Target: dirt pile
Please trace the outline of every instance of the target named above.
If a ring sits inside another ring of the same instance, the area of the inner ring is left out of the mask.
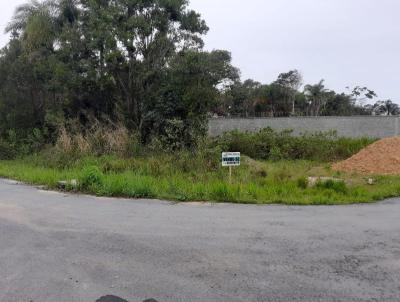
[[[351,172],[355,172],[363,174],[395,175],[400,175],[400,137],[392,137],[380,140],[362,150],[352,157],[347,160],[334,164],[332,168],[336,171]]]

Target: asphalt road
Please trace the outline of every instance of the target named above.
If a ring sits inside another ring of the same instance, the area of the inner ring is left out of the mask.
[[[396,199],[377,204],[327,207],[252,206],[223,204],[175,204],[159,201],[114,199],[67,195],[46,191],[0,179],[0,302],[73,302],[118,301],[139,302],[154,298],[157,302],[289,301],[400,301],[400,200]]]

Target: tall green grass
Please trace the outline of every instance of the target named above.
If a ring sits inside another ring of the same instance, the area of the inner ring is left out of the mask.
[[[292,160],[300,159],[330,162],[347,158],[356,153],[376,140],[368,138],[350,138],[338,137],[335,131],[324,132],[308,133],[298,136],[294,136],[292,130],[276,131],[270,128],[266,128],[254,133],[252,132],[243,132],[235,131],[227,133],[215,139],[214,144],[219,146],[226,150],[234,150],[245,154],[254,159],[273,160],[279,160],[283,159]]]
[[[264,129],[257,133],[247,133],[231,132],[217,138],[204,141],[195,151],[184,150],[167,153],[158,152],[148,147],[139,145],[137,139],[121,128],[114,129],[112,141],[104,129],[100,128],[84,136],[62,132],[56,146],[42,151],[38,154],[14,160],[0,160],[0,177],[12,178],[33,184],[44,185],[52,189],[56,189],[60,180],[78,180],[78,187],[70,186],[66,189],[104,196],[139,198],[155,198],[182,201],[209,201],[266,204],[270,203],[287,204],[333,204],[367,202],[400,195],[400,177],[376,177],[376,185],[370,186],[362,176],[342,174],[331,171],[329,162],[349,157],[375,140],[369,139],[355,139],[339,138],[332,132],[293,136],[290,131],[277,132],[270,129]],[[234,169],[233,180],[229,182],[228,169],[221,167],[221,151],[239,151],[243,153],[242,165]],[[307,176],[333,176],[344,180],[340,182],[321,183],[311,189],[308,185]]]
[[[256,161],[245,157],[242,166],[234,170],[232,184],[228,180],[228,170],[217,165],[210,164],[206,157],[197,157],[190,153],[180,153],[172,155],[146,156],[126,159],[122,159],[115,156],[85,157],[76,160],[66,167],[57,167],[51,159],[40,156],[32,156],[24,159],[9,161],[0,161],[0,176],[20,180],[32,184],[45,185],[51,189],[56,189],[58,180],[67,180],[78,179],[79,187],[67,189],[104,196],[136,198],[155,198],[179,201],[206,201],[263,204],[321,205],[334,204],[362,203],[400,195],[400,177],[376,177],[376,183],[373,187],[367,184],[367,180],[360,176],[338,174],[330,170],[328,165],[317,162],[300,160],[294,161]],[[306,176],[340,176],[344,182],[329,182],[310,188],[306,185]]]

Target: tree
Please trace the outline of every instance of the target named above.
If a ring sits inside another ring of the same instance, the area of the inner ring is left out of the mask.
[[[258,82],[251,79],[248,79],[243,82],[241,82],[237,79],[229,88],[225,93],[225,106],[230,115],[238,116],[247,117],[254,115],[254,111],[253,104],[255,99],[261,95],[262,84]]]
[[[14,16],[7,29],[13,37],[0,54],[0,117],[0,136],[8,128],[31,129],[36,128],[47,129],[71,119],[79,121],[82,131],[95,121],[107,121],[123,123],[130,129],[139,133],[143,142],[149,142],[152,136],[168,134],[163,130],[169,125],[184,125],[182,135],[178,136],[187,146],[191,144],[191,133],[197,132],[203,136],[208,112],[216,102],[221,90],[239,79],[238,70],[231,65],[231,54],[225,51],[203,52],[202,35],[208,31],[207,25],[195,11],[188,9],[188,0],[53,0],[39,1],[33,0],[28,3],[18,7]]]
[[[371,100],[377,97],[377,95],[374,91],[369,89],[366,87],[357,86],[352,89],[351,90],[350,94],[354,99],[354,103],[359,105],[363,105],[363,102],[367,100]],[[347,86],[346,88],[350,90],[349,86],[348,88]]]
[[[359,86],[354,87],[354,88],[347,87],[345,88],[349,90],[349,94],[345,94],[349,97],[349,101],[351,104],[354,114],[369,115],[373,114],[374,108],[374,106],[370,104],[366,104],[367,101],[371,101],[378,96],[377,95],[373,90],[372,90],[366,87]]]
[[[54,6],[54,1],[43,1],[43,2],[35,0],[31,0],[30,2],[21,5],[16,8],[14,15],[12,19],[8,24],[5,30],[8,33],[13,32],[24,33],[27,27],[29,22],[33,17],[37,16],[41,16],[47,19],[52,19],[52,9]]]
[[[291,112],[290,104],[287,101],[287,94],[283,88],[275,82],[274,82],[267,86],[267,88],[265,94],[266,94],[266,98],[270,101],[270,107],[271,115],[276,117],[277,116],[289,116]]]
[[[324,84],[324,80],[321,80],[320,82],[314,85],[306,85],[304,89],[304,92],[309,102],[310,108],[310,115],[315,116],[319,116],[321,111],[321,109],[325,104],[328,97],[328,94],[329,90],[325,88]]]
[[[347,95],[343,93],[342,94],[338,94],[332,91],[331,90],[328,97],[327,97],[325,105],[321,114],[327,116],[341,116],[352,115],[354,112],[354,107],[353,105],[351,96]]]
[[[303,79],[301,73],[297,70],[292,70],[288,72],[280,74],[275,82],[275,84],[279,86],[282,90],[282,92],[286,101],[291,104],[291,114],[295,116],[295,103],[296,95],[298,91],[302,84]]]
[[[91,52],[95,54],[96,64],[100,70],[100,75],[110,75],[116,83],[123,95],[122,109],[128,124],[141,132],[147,107],[145,103],[155,97],[155,92],[160,84],[163,70],[167,67],[169,62],[177,51],[188,49],[199,49],[204,45],[200,36],[209,30],[205,23],[196,12],[187,9],[188,0],[164,1],[159,0],[149,1],[134,0],[130,1],[117,0],[113,1],[92,1],[86,0],[82,1],[85,39],[90,43]]]
[[[30,128],[36,128],[43,129],[49,119],[56,112],[62,114],[65,90],[72,78],[66,75],[66,65],[60,59],[58,55],[57,46],[60,42],[63,25],[68,20],[62,17],[69,10],[78,9],[72,5],[76,2],[68,0],[60,1],[32,1],[18,7],[12,20],[8,25],[6,30],[12,34],[9,44],[2,50],[0,68],[6,70],[0,86],[0,95],[8,117],[4,120],[6,128],[17,128],[21,131],[26,131]],[[68,22],[71,23],[71,17]]]
[[[154,103],[147,103],[145,110],[147,113],[144,119],[145,128],[148,132],[144,134],[146,138],[156,137],[168,139],[168,145],[174,145],[178,141],[186,147],[192,147],[196,145],[198,138],[206,135],[208,128],[208,121],[207,116],[211,107],[216,105],[220,91],[219,90],[220,85],[228,81],[235,81],[238,77],[238,73],[237,69],[231,66],[231,57],[230,53],[223,51],[201,52],[192,50],[179,52],[170,63],[170,67],[164,75],[161,81],[163,83],[158,95],[154,99]],[[172,132],[176,137],[171,137]]]
[[[73,23],[77,20],[80,13],[78,0],[46,0],[44,1],[32,0],[27,3],[18,6],[15,11],[12,19],[6,27],[5,32],[10,33],[15,32],[23,35],[33,17],[40,17],[44,20],[49,23],[51,28],[60,30],[66,23]],[[36,29],[45,33],[44,29],[38,28]]]
[[[399,105],[394,103],[390,100],[384,100],[378,102],[373,105],[373,109],[372,109],[374,114],[390,116],[395,115],[399,115],[400,113],[400,109]]]

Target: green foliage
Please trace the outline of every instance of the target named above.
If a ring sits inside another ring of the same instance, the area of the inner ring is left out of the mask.
[[[155,198],[182,201],[209,201],[265,204],[269,203],[306,205],[311,204],[342,204],[372,201],[400,195],[400,178],[387,176],[376,178],[376,185],[370,187],[362,176],[341,174],[342,181],[330,181],[318,183],[315,187],[309,188],[306,176],[334,176],[318,163],[306,161],[277,161],[271,162],[255,161],[244,157],[242,166],[234,170],[232,183],[228,183],[228,171],[219,165],[208,167],[210,161],[219,161],[220,153],[216,159],[210,152],[211,158],[201,153],[178,152],[173,155],[158,155],[148,154],[133,158],[122,159],[114,156],[90,157],[79,158],[67,168],[46,165],[46,155],[37,155],[13,161],[0,161],[0,177],[8,177],[34,184],[46,185],[50,188],[56,188],[59,180],[79,179],[79,191],[104,196],[143,198]],[[67,190],[77,190],[69,186]],[[259,171],[266,171],[266,174]]]
[[[118,0],[112,1],[51,0],[47,1],[32,1],[17,8],[15,15],[6,30],[11,33],[11,40],[0,52],[0,159],[11,159],[33,154],[26,159],[0,162],[0,175],[48,186],[54,188],[59,180],[78,179],[81,191],[103,195],[149,198],[157,197],[179,200],[207,200],[264,203],[294,203],[315,204],[343,201],[370,201],[371,193],[364,187],[348,187],[335,183],[308,189],[300,179],[315,165],[303,161],[294,163],[281,160],[298,159],[331,161],[348,157],[373,141],[338,138],[332,133],[306,134],[296,138],[290,131],[276,132],[268,128],[256,133],[231,132],[210,142],[206,140],[208,113],[214,108],[226,115],[272,115],[344,113],[355,106],[354,99],[365,93],[369,99],[374,93],[365,88],[356,88],[351,96],[326,91],[322,81],[317,85],[307,86],[306,93],[298,92],[302,77],[297,71],[281,74],[275,83],[266,85],[250,80],[240,83],[238,70],[231,65],[231,53],[220,50],[204,52],[202,37],[209,29],[200,15],[189,9],[187,0],[160,1],[156,0]],[[227,184],[227,171],[220,166],[220,153],[227,150],[240,151],[251,158],[277,161],[273,163],[258,162],[247,158],[243,165],[236,170],[233,184]],[[373,194],[372,199],[399,193],[398,188],[386,183],[384,189]]]
[[[374,112],[378,114],[384,114],[389,112],[393,115],[399,110],[393,103],[388,106],[382,106],[383,102],[379,102],[374,105],[362,105],[358,102],[366,99],[370,100],[378,96],[366,87],[362,88],[358,87],[348,93],[337,93],[332,90],[326,89],[323,80],[316,84],[312,85],[305,85],[304,90],[299,90],[302,84],[302,76],[296,69],[285,73],[281,73],[275,81],[269,84],[263,84],[250,79],[243,81],[236,81],[223,91],[220,97],[220,101],[213,109],[214,113],[224,116],[255,117],[278,117],[301,116],[340,116],[363,115],[370,115]]]
[[[26,135],[21,137],[19,133],[14,130],[9,130],[2,138],[0,135],[0,159],[10,159],[23,156],[30,154],[36,153],[40,151],[44,148],[45,144],[45,140],[46,133],[36,128],[31,131],[33,132],[28,132]]]
[[[261,116],[274,116],[334,114],[347,114],[356,112],[355,100],[363,95],[368,98],[376,97],[375,92],[357,86],[350,95],[338,95],[325,89],[322,81],[316,85],[307,85],[305,93],[298,91],[302,81],[301,74],[296,70],[283,73],[271,85],[263,85],[253,80],[239,81],[239,69],[232,66],[230,53],[224,50],[204,51],[202,37],[209,29],[199,14],[191,10],[187,0],[162,1],[156,0],[121,0],[111,1],[55,0],[38,1],[34,0],[19,6],[6,30],[12,35],[9,42],[0,52],[0,137],[8,142],[7,133],[11,128],[17,135],[18,144],[10,143],[23,153],[36,152],[45,145],[55,143],[61,129],[70,123],[77,123],[78,131],[68,131],[74,133],[83,133],[85,141],[93,148],[83,153],[98,154],[117,152],[108,145],[109,138],[100,131],[89,136],[82,132],[101,124],[114,124],[124,126],[129,133],[135,133],[134,150],[139,145],[150,145],[153,150],[175,151],[185,149],[195,150],[207,133],[207,117],[213,111],[224,115]],[[263,146],[261,158],[288,158],[288,149],[276,146]],[[395,113],[393,106],[386,102],[387,115]],[[83,146],[73,142],[75,153]]]
[[[184,147],[195,148],[199,140],[207,133],[207,113],[218,98],[220,86],[224,83],[238,78],[238,72],[231,64],[231,54],[225,51],[204,52],[202,37],[208,30],[207,25],[196,12],[189,9],[187,0],[165,1],[122,1],[51,0],[47,1],[33,1],[19,6],[6,31],[12,33],[10,43],[0,51],[0,137],[5,136],[7,129],[15,129],[24,139],[37,130],[41,132],[40,142],[44,138],[47,143],[55,143],[58,132],[66,122],[77,121],[83,129],[92,128],[95,122],[121,124],[138,135],[139,141],[146,144],[159,139],[162,146],[171,146],[172,151]],[[96,149],[100,150],[102,145],[101,138],[97,138],[98,145]]]
[[[316,185],[317,188],[322,189],[332,190],[336,192],[337,193],[345,194],[349,191],[348,190],[346,183],[342,181],[328,180],[327,181],[319,182]]]
[[[301,177],[297,179],[297,186],[301,189],[307,189],[309,182],[308,184],[308,179],[305,177]]]
[[[79,184],[81,188],[81,189],[86,190],[90,189],[93,187],[98,187],[102,185],[103,183],[103,175],[99,168],[96,166],[87,166],[89,167],[84,167],[83,170],[81,177],[79,179]]]
[[[188,201],[196,200],[204,201],[259,203],[312,204],[322,204],[364,202],[400,194],[399,187],[400,179],[387,177],[377,178],[377,185],[371,188],[362,177],[351,175],[341,174],[340,178],[345,181],[320,183],[312,188],[308,187],[307,176],[337,176],[330,169],[326,169],[326,162],[322,165],[311,161],[296,161],[276,160],[292,154],[304,154],[315,157],[316,152],[325,152],[332,154],[329,148],[312,146],[309,144],[327,144],[331,148],[333,143],[327,138],[333,138],[335,145],[338,138],[325,135],[318,136],[317,142],[291,136],[290,132],[276,133],[268,129],[263,131],[261,137],[256,134],[236,133],[227,135],[223,141],[221,137],[215,141],[202,141],[196,150],[177,150],[169,153],[154,151],[142,147],[140,151],[132,156],[122,157],[118,152],[112,151],[107,155],[93,157],[96,152],[92,151],[86,153],[73,151],[76,137],[65,132],[57,145],[37,155],[14,161],[0,161],[0,176],[9,177],[37,184],[44,184],[52,188],[57,187],[57,181],[78,179],[79,190],[97,195],[140,198],[155,198]],[[267,162],[254,160],[243,155],[242,165],[233,171],[232,183],[228,183],[228,170],[222,167],[220,161],[221,152],[234,145],[240,146],[251,146],[246,152],[254,151],[256,155],[265,156],[269,159],[274,155],[273,161]],[[350,139],[344,139],[341,143],[344,147],[335,150],[344,150],[348,152],[356,152],[360,146],[369,142]],[[82,146],[89,146],[89,150],[96,150],[97,143],[92,146],[81,142]],[[297,148],[304,145],[301,153],[287,152],[293,149],[298,152]],[[346,185],[347,179],[351,179],[352,185]],[[285,144],[280,144],[282,134]],[[334,156],[341,156],[340,152]]]
[[[394,103],[390,100],[386,100],[382,101],[379,101],[375,104],[373,106],[373,111],[377,114],[384,115],[388,116],[397,115],[400,113],[400,108],[398,104]]]
[[[299,136],[294,136],[290,130],[278,132],[270,128],[267,128],[255,133],[246,133],[235,131],[225,134],[214,140],[214,144],[219,145],[223,149],[237,152],[241,152],[255,159],[274,160],[286,159],[291,160],[299,159],[331,162],[338,160],[345,159],[356,153],[374,141],[373,139],[363,138],[358,139],[344,138],[340,138],[333,132],[306,134]]]
[[[210,197],[211,195],[212,200],[219,201],[223,202],[234,201],[234,197],[232,192],[226,183],[219,182],[219,183],[214,184],[212,187]]]
[[[13,146],[9,143],[3,140],[0,140],[0,160],[7,160],[15,158],[17,155],[15,150]]]
[[[156,195],[154,191],[154,187],[155,183],[152,180],[145,177],[141,177],[143,178],[139,178],[136,182],[132,183],[129,187],[128,196],[134,198],[152,198],[156,197]]]
[[[325,105],[329,97],[329,90],[325,88],[324,81],[325,80],[320,80],[317,84],[311,85],[306,85],[304,89],[305,93],[306,96],[310,103],[310,115],[315,116],[319,116],[321,112],[321,110]]]

